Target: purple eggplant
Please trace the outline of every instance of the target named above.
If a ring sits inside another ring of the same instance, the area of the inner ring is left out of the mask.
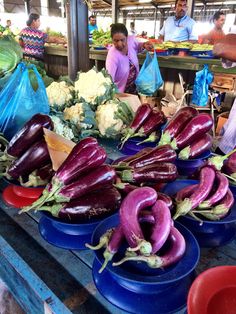
[[[159,145],[168,144],[170,144],[172,139],[178,135],[180,131],[182,131],[185,126],[194,116],[198,115],[198,110],[192,107],[184,107],[180,109],[177,112],[171,120],[170,120],[165,128],[160,140]]]
[[[189,198],[192,194],[197,188],[198,186],[198,184],[193,184],[195,185],[189,185],[183,188],[176,193],[175,199],[176,203],[178,203],[182,202],[185,198]]]
[[[170,233],[167,242],[169,242],[169,248],[165,254],[160,256],[155,255],[155,254],[148,256],[142,256],[126,257],[124,258],[120,261],[111,265],[116,266],[118,266],[125,262],[130,261],[139,261],[147,263],[148,266],[152,268],[161,268],[170,266],[177,263],[182,257],[184,254],[186,250],[186,243],[184,238],[180,232],[175,227],[171,227]]]
[[[151,225],[155,224],[155,220],[154,216],[150,210],[142,210],[139,214],[138,220],[139,218],[139,223],[144,223],[153,224]]]
[[[174,164],[170,163],[155,163],[157,164],[152,164],[147,166],[133,169],[129,170],[125,170],[121,172],[121,177],[122,181],[127,182],[135,183],[136,184],[148,182],[156,183],[159,182],[168,182],[172,181],[176,179],[178,175],[176,166]]]
[[[180,151],[178,155],[179,159],[185,160],[187,159],[191,159],[195,158],[199,156],[206,151],[212,148],[212,140],[213,142],[212,136],[207,133],[194,141],[189,145]]]
[[[122,139],[122,147],[127,140],[142,127],[143,124],[149,116],[151,114],[152,110],[151,106],[149,104],[145,103],[140,106],[139,107],[135,114],[134,118],[131,124],[128,128],[124,130],[124,136]]]
[[[155,190],[151,188],[147,187],[141,187],[131,192],[126,196],[121,205],[120,210],[120,222],[126,239],[130,247],[134,250],[139,250],[142,255],[150,254],[152,250],[151,244],[145,240],[139,222],[139,213],[144,209],[152,205],[156,202],[157,198],[157,194]]]
[[[204,134],[206,133],[212,128],[213,124],[213,120],[211,116],[211,115],[205,113],[201,113],[191,119],[180,133],[172,140],[171,145],[174,149],[181,149],[189,145],[195,140],[199,138]]]
[[[10,177],[14,179],[18,179],[19,177],[26,176],[33,172],[33,171],[46,165],[51,161],[46,142],[45,142],[43,138],[41,141],[37,142],[33,145],[19,158],[13,161],[10,166],[7,172],[7,173]]]
[[[171,223],[172,221],[170,211],[166,203],[160,200],[157,200],[155,204],[153,205],[151,210],[155,220],[155,224],[153,227],[151,236],[150,240],[152,245],[152,254],[155,254],[163,246],[167,239],[169,235],[171,228]]]
[[[44,180],[48,180],[49,181],[53,176],[55,172],[52,167],[52,163],[50,163],[46,165],[38,169],[37,168],[36,175],[40,177],[40,179]]]
[[[122,165],[124,163],[125,165],[134,160],[137,158],[138,158],[147,154],[153,150],[153,148],[149,147],[147,147],[141,150],[137,153],[133,155],[126,157],[122,158],[122,160],[120,159],[117,160],[119,161],[115,161],[111,164],[115,166],[118,165]]]
[[[193,192],[189,198],[185,198],[182,202],[180,202],[177,206],[176,212],[173,218],[173,219],[177,219],[180,216],[185,215],[195,208],[199,206],[199,204],[203,202],[211,192],[214,183],[215,177],[215,170],[210,167],[203,167],[200,171],[200,180],[197,189]]]
[[[108,165],[101,165],[92,171],[78,178],[78,180],[67,185],[59,187],[57,190],[53,189],[49,191],[49,190],[46,186],[41,197],[31,205],[27,207],[23,207],[20,212],[26,212],[32,209],[39,210],[47,202],[51,201],[55,201],[59,203],[68,202],[74,199],[76,199],[86,194],[96,190],[103,187],[110,185],[111,186],[115,181],[116,177],[116,173],[112,167]]]
[[[64,186],[59,190],[55,193],[54,198],[56,202],[67,202],[73,199],[79,198],[83,195],[109,184],[112,185],[116,178],[116,173],[112,167],[108,165],[101,165],[92,171],[78,178],[78,180],[68,185]]]
[[[143,137],[148,136],[153,132],[157,130],[165,121],[165,116],[163,112],[156,108],[153,108],[151,113],[150,114],[144,122],[140,129],[132,136],[136,136]]]
[[[229,183],[227,178],[221,173],[217,171],[216,173],[216,177],[218,184],[216,191],[215,190],[212,196],[211,196],[203,202],[199,204],[199,208],[201,209],[208,208],[212,207],[214,205],[222,199],[224,198],[227,192],[229,187]]]
[[[112,214],[119,208],[121,201],[121,195],[115,187],[108,186],[89,193],[82,196],[67,203],[56,204],[48,206],[44,206],[38,209],[41,210],[48,211],[54,216],[69,222],[75,223],[87,221],[91,219],[98,218],[100,219]],[[103,196],[106,195],[106,197]]]
[[[236,151],[235,153],[231,154],[227,160],[225,162],[223,167],[223,171],[228,175],[234,178],[235,180],[236,178]]]
[[[225,160],[229,158],[230,156],[236,152],[236,149],[233,150],[227,154],[223,155],[224,156],[220,155],[216,155],[208,159],[206,163],[207,166],[211,166],[212,167],[216,170],[221,170],[224,164]]]
[[[61,186],[63,185],[67,185],[78,179],[82,174],[87,172],[103,164],[107,157],[106,152],[103,148],[98,146],[93,145],[85,147],[79,151],[76,157],[69,163],[67,162],[63,163],[63,167],[60,167],[53,177],[52,184]],[[67,167],[64,165],[66,163]]]
[[[14,157],[19,157],[24,153],[35,143],[43,139],[44,131],[43,133],[43,128],[45,128],[51,130],[53,129],[53,123],[51,119],[48,115],[42,114],[38,114],[34,115],[12,138],[7,147],[7,154]]]
[[[229,188],[224,198],[221,200],[219,204],[212,208],[208,210],[197,210],[193,211],[193,214],[200,214],[204,217],[210,220],[219,220],[225,217],[229,212],[234,203],[234,197]]]
[[[128,163],[128,167],[129,166],[136,168],[144,167],[145,166],[159,162],[173,162],[175,161],[177,156],[176,153],[170,145],[162,145],[164,146],[159,146],[154,148],[148,153]]]
[[[158,191],[157,190],[158,200],[159,200],[163,201],[167,206],[170,210],[173,206],[173,203],[171,197],[165,194]]]

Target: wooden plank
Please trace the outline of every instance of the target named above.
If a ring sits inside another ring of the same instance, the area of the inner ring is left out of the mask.
[[[71,313],[64,305],[55,295],[29,267],[0,235],[0,276],[7,285],[17,301],[24,311],[28,314],[38,314],[45,313],[45,309],[47,309],[47,313],[64,314],[69,314]],[[14,283],[12,286],[12,280]]]

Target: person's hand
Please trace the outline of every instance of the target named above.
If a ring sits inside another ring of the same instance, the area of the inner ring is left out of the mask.
[[[154,50],[152,49],[154,48],[152,43],[148,41],[143,43],[143,48],[148,51]]]
[[[221,43],[216,43],[213,48],[213,54],[216,56],[221,57],[223,55],[224,49],[224,45]]]

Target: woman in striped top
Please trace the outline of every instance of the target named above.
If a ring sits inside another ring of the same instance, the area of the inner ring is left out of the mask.
[[[43,60],[44,58],[44,45],[47,39],[47,34],[39,30],[40,24],[40,18],[38,14],[32,13],[31,13],[27,22],[26,21],[27,27],[23,29],[20,33],[20,37],[19,40],[20,44],[23,49],[23,54],[25,58],[39,60]]]

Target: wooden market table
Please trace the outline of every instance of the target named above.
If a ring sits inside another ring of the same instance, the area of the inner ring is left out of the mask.
[[[19,215],[18,209],[8,206],[0,198],[0,277],[4,280],[18,302],[27,314],[55,313],[56,314],[78,313],[95,314],[104,314],[108,313],[117,314],[125,314],[126,312],[119,309],[108,302],[97,290],[93,281],[91,272],[94,255],[90,250],[67,250],[56,247],[46,242],[40,235],[38,228],[38,222],[41,214],[32,212]],[[211,267],[222,265],[236,265],[236,237],[232,242],[222,247],[207,249],[201,249],[201,254],[200,261],[197,267],[197,274]],[[116,151],[112,146],[108,146],[102,145],[107,149],[109,157],[114,158],[117,156]],[[1,179],[0,184],[1,192],[6,186],[7,182]],[[183,310],[177,314],[184,314],[186,310]]]

